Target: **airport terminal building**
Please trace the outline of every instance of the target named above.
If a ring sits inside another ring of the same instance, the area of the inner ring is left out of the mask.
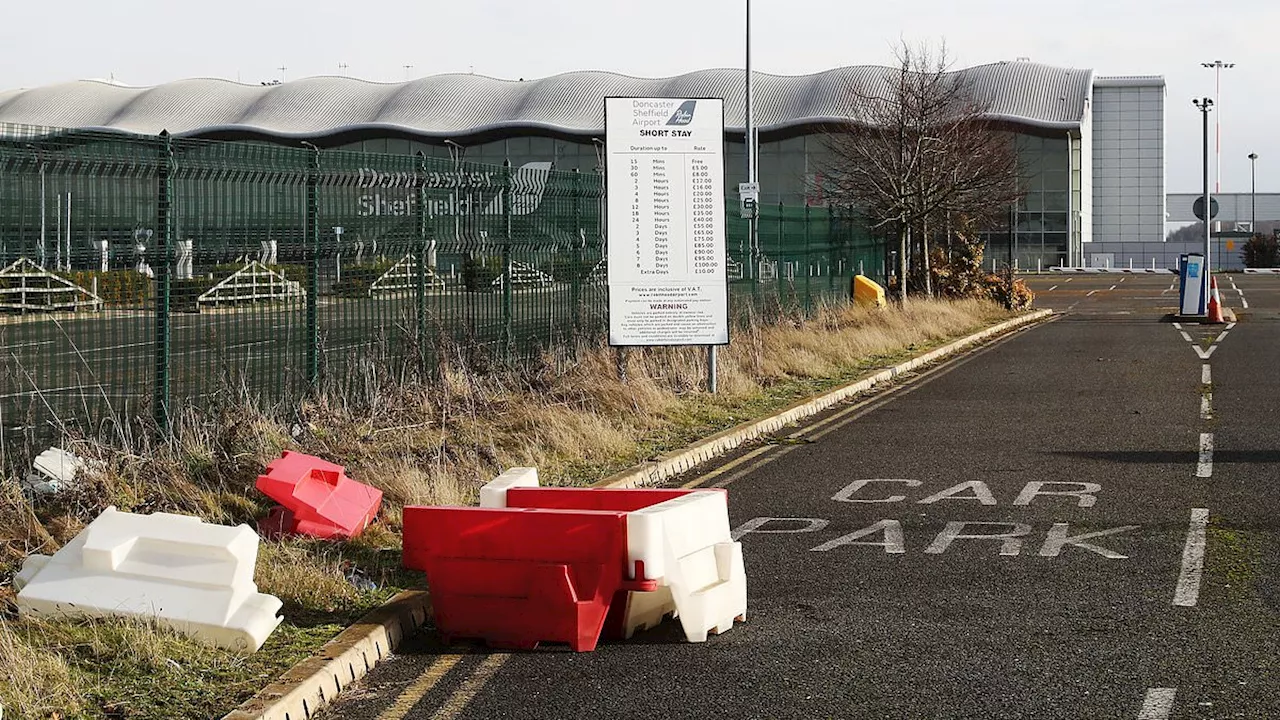
[[[743,71],[715,68],[662,79],[642,79],[604,72],[573,72],[532,81],[509,81],[468,74],[438,75],[401,83],[382,84],[341,77],[315,77],[262,87],[215,79],[188,79],[148,88],[124,87],[100,81],[80,81],[30,89],[0,91],[0,127],[32,126],[151,135],[167,130],[172,136],[298,146],[304,141],[319,147],[408,156],[420,152],[432,157],[522,168],[539,167],[595,173],[601,170],[606,96],[719,97],[725,100],[726,189],[746,179]],[[1091,71],[1014,60],[959,70],[996,119],[1016,135],[1028,185],[1015,213],[1013,237],[1003,226],[988,233],[989,253],[1002,258],[1011,253],[1021,269],[1085,262],[1090,242],[1162,242],[1165,234],[1164,118],[1165,88],[1161,77],[1098,77]],[[829,166],[823,128],[850,120],[850,88],[887,83],[896,69],[858,65],[802,76],[757,74],[754,87],[762,205],[826,207],[821,168]],[[413,212],[410,198],[395,199],[393,185],[371,178],[370,193],[358,212]]]

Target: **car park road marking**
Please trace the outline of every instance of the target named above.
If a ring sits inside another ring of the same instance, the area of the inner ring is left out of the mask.
[[[948,521],[923,549],[923,554],[940,555],[947,553],[957,541],[998,541],[1000,556],[1021,556],[1025,540],[1030,538],[1035,530],[1030,524],[1013,522],[968,521]],[[857,546],[879,548],[887,555],[904,555],[908,549],[902,521],[896,518],[885,518],[810,548],[808,552],[828,552],[844,546]],[[1066,547],[1076,547],[1110,560],[1128,560],[1129,556],[1086,541],[1141,529],[1136,524],[1071,535],[1069,523],[1056,522],[1049,527],[1037,551],[1025,554],[1048,558],[1058,558]],[[731,532],[734,541],[753,534],[780,535],[796,535],[823,532],[831,523],[825,518],[785,517],[757,517],[747,521]]]
[[[1176,692],[1176,688],[1151,688],[1146,693],[1141,711],[1137,720],[1169,720],[1173,709]]]
[[[1196,508],[1191,510],[1190,522],[1182,558],[1181,568],[1173,600],[1173,606],[1190,607],[1197,605],[1203,571],[1209,510],[1205,508]]]
[[[437,685],[462,658],[461,654],[441,655],[427,668],[419,678],[412,683],[397,697],[393,703],[377,716],[377,720],[403,720],[420,700]]]
[[[1212,476],[1213,455],[1214,445],[1213,434],[1209,433],[1201,433],[1199,445],[1199,454],[1196,473],[1196,476],[1202,478],[1208,478]]]
[[[489,655],[475,672],[466,678],[455,692],[448,698],[437,712],[430,716],[435,720],[453,720],[457,717],[492,678],[499,668],[509,660],[511,655],[507,653]]]

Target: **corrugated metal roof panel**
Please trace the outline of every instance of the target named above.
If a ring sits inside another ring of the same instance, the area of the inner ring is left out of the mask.
[[[167,128],[174,136],[193,136],[233,128],[270,136],[317,137],[366,128],[392,128],[426,136],[458,137],[510,127],[530,127],[577,135],[603,134],[603,98],[608,96],[725,97],[726,124],[731,133],[744,131],[743,71],[734,69],[709,69],[667,78],[645,79],[597,71],[573,72],[533,81],[509,81],[468,74],[448,74],[389,84],[337,77],[315,77],[269,86],[251,86],[218,79],[187,79],[149,88],[129,88],[99,81],[83,81],[0,93],[0,123],[114,130],[151,135]],[[990,107],[992,116],[1032,126],[1074,129],[1082,121],[1093,80],[1090,70],[1068,69],[1027,62],[1003,62],[955,71]],[[762,133],[793,126],[851,119],[854,88],[888,91],[897,69],[856,65],[803,76],[755,75],[756,122]]]

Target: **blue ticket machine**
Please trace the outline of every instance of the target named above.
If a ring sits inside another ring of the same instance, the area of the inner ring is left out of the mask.
[[[1180,315],[1205,315],[1206,311],[1205,284],[1203,275],[1204,271],[1204,256],[1199,253],[1190,253],[1180,257],[1180,278],[1179,311]]]

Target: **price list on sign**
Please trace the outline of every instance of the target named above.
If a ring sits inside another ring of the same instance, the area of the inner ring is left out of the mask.
[[[607,239],[610,333],[611,345],[719,345],[728,343],[723,160],[723,103],[721,99],[611,98],[606,100]]]

